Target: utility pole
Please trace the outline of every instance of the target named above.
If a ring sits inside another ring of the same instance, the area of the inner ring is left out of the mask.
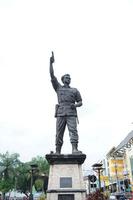
[[[90,195],[90,185],[91,187],[90,182],[90,175],[88,175],[88,191]]]
[[[114,157],[114,161],[115,173],[117,186],[117,191],[120,192],[119,181],[118,172],[117,168],[117,164],[115,156]]]
[[[35,171],[36,173],[38,165],[36,164],[32,164],[30,165],[31,167],[31,177],[30,190],[30,200],[33,200],[32,188],[33,186],[33,176]]]
[[[96,163],[92,165],[94,171],[98,173],[98,177],[99,187],[99,191],[101,188],[101,179],[100,174],[101,176],[101,171],[103,171],[105,169],[101,166],[104,165],[100,163]]]

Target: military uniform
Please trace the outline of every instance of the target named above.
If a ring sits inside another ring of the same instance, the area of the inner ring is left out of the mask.
[[[83,101],[79,92],[76,88],[71,88],[70,86],[66,87],[61,85],[58,81],[56,77],[55,77],[51,80],[53,87],[57,94],[58,99],[58,103],[56,106],[55,117],[57,118],[56,125],[56,146],[62,146],[63,142],[63,137],[66,125],[67,125],[69,131],[70,141],[72,143],[78,143],[77,122],[77,112],[76,108],[72,108],[71,105],[71,104],[75,104],[75,102]]]

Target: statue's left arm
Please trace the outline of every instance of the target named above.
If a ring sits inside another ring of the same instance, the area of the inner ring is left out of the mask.
[[[75,99],[76,103],[74,104],[75,103],[71,104],[71,108],[73,109],[77,107],[79,107],[83,105],[82,100],[82,98],[79,91],[77,89],[76,94],[76,98]]]
[[[76,103],[75,106],[78,107],[82,106],[82,101],[80,101]]]
[[[74,104],[74,103],[71,104],[71,108],[74,109],[74,108],[82,106],[82,101],[80,101]]]

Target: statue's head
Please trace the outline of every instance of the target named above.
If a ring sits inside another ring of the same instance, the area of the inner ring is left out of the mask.
[[[64,84],[68,84],[69,85],[71,81],[70,75],[68,74],[66,74],[62,76],[61,79]]]

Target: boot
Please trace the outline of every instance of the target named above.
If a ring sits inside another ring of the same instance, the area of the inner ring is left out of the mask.
[[[61,145],[57,145],[56,147],[56,151],[55,154],[60,154],[61,152]]]
[[[72,154],[82,154],[82,151],[79,151],[77,148],[78,144],[76,143],[72,143]]]

